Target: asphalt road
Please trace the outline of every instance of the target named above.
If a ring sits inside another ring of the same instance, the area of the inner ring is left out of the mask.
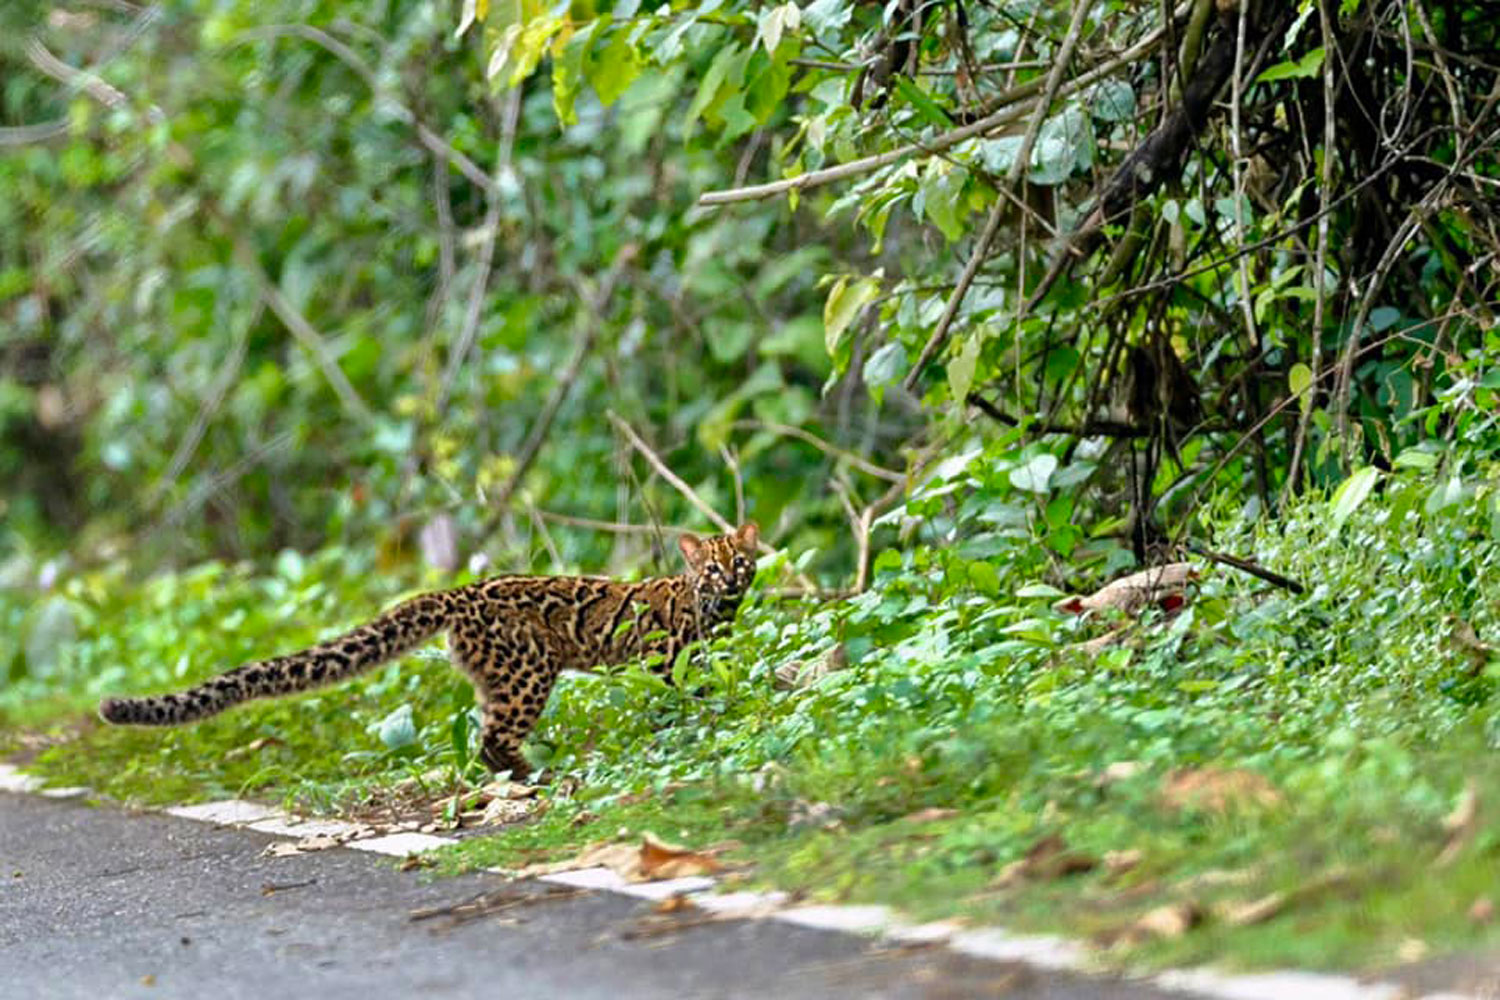
[[[941,948],[900,948],[856,937],[755,919],[673,925],[692,914],[658,914],[649,902],[481,875],[437,880],[419,871],[401,872],[390,859],[342,849],[283,858],[261,857],[271,836],[152,814],[0,792],[0,1000],[20,1000],[317,997],[321,1000],[466,997],[541,998],[921,998],[931,1000],[1002,996],[1021,1000],[1163,1000],[1172,995],[1130,983],[1084,979],[960,956]],[[415,921],[411,911],[463,902],[482,892],[500,905],[486,916],[459,924],[447,917]]]

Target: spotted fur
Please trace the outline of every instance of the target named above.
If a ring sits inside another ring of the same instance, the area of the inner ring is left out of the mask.
[[[687,571],[677,576],[627,583],[593,577],[502,576],[415,597],[353,631],[294,654],[248,663],[184,691],[151,697],[108,699],[99,705],[99,714],[109,724],[176,725],[210,716],[248,700],[286,695],[332,684],[369,670],[446,632],[452,663],[473,682],[482,714],[482,755],[488,766],[523,778],[529,770],[519,748],[536,723],[560,671],[622,663],[659,653],[668,668],[682,648],[733,617],[753,577],[758,528],[752,521],[730,534],[701,539],[686,535],[679,540]]]

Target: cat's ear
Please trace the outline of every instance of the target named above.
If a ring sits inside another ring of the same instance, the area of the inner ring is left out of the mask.
[[[741,525],[734,535],[735,542],[742,551],[748,554],[752,554],[757,550],[760,529],[755,521],[749,521]]]
[[[705,547],[703,541],[691,534],[685,534],[679,537],[679,547],[683,556],[689,564],[695,566],[703,561]]]

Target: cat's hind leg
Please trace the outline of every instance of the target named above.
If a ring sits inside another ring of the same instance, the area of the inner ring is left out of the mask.
[[[512,780],[523,781],[530,776],[530,768],[520,751],[522,743],[534,727],[546,703],[559,671],[543,642],[528,636],[509,636],[507,642],[492,634],[465,636],[457,633],[453,638],[453,658],[456,664],[474,683],[481,714],[481,758],[494,772],[509,771]]]

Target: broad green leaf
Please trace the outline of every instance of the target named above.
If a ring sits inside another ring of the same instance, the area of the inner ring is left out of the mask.
[[[394,751],[413,744],[418,740],[411,704],[403,704],[375,724],[378,737],[388,749]]]
[[[947,363],[946,369],[951,396],[955,401],[965,399],[973,383],[983,337],[981,333],[977,332],[963,339],[957,354]]]
[[[1324,48],[1320,46],[1311,50],[1298,60],[1279,63],[1266,69],[1258,78],[1256,82],[1271,82],[1284,79],[1313,77],[1321,70],[1325,54]]]
[[[1406,449],[1396,456],[1392,464],[1397,468],[1411,468],[1424,471],[1433,469],[1438,465],[1440,460],[1439,455],[1414,447]]]
[[[1136,97],[1134,89],[1128,81],[1112,78],[1103,81],[1094,89],[1090,104],[1092,116],[1102,121],[1113,122],[1128,121],[1136,116]]]
[[[1044,452],[1034,456],[1024,465],[1011,470],[1009,474],[1010,481],[1016,488],[1036,493],[1046,493],[1049,488],[1051,477],[1058,465],[1058,459],[1054,454]]]
[[[619,27],[602,51],[589,57],[589,80],[604,107],[611,106],[640,74],[644,64],[629,39],[629,32]]]
[[[834,355],[845,330],[858,316],[866,305],[878,296],[880,287],[878,279],[871,277],[852,280],[850,276],[843,276],[836,281],[826,300],[823,314],[825,347],[830,356]]]
[[[1307,392],[1313,382],[1313,374],[1309,366],[1301,362],[1293,365],[1288,374],[1289,389],[1292,395],[1300,397]]]
[[[896,381],[905,371],[907,364],[907,355],[904,347],[900,342],[892,341],[882,346],[867,359],[864,365],[864,383],[871,387],[888,385]]]
[[[947,128],[952,126],[952,120],[942,108],[923,90],[921,86],[906,76],[897,76],[895,86],[898,93],[906,102],[912,106],[927,123],[938,127]]]
[[[992,563],[985,561],[974,561],[969,563],[967,568],[969,579],[976,589],[987,596],[993,597],[998,596],[1000,589],[1000,580],[998,572]]]
[[[1331,501],[1332,515],[1335,528],[1341,528],[1369,495],[1379,477],[1379,470],[1372,466],[1365,466],[1356,471],[1336,489]]]

